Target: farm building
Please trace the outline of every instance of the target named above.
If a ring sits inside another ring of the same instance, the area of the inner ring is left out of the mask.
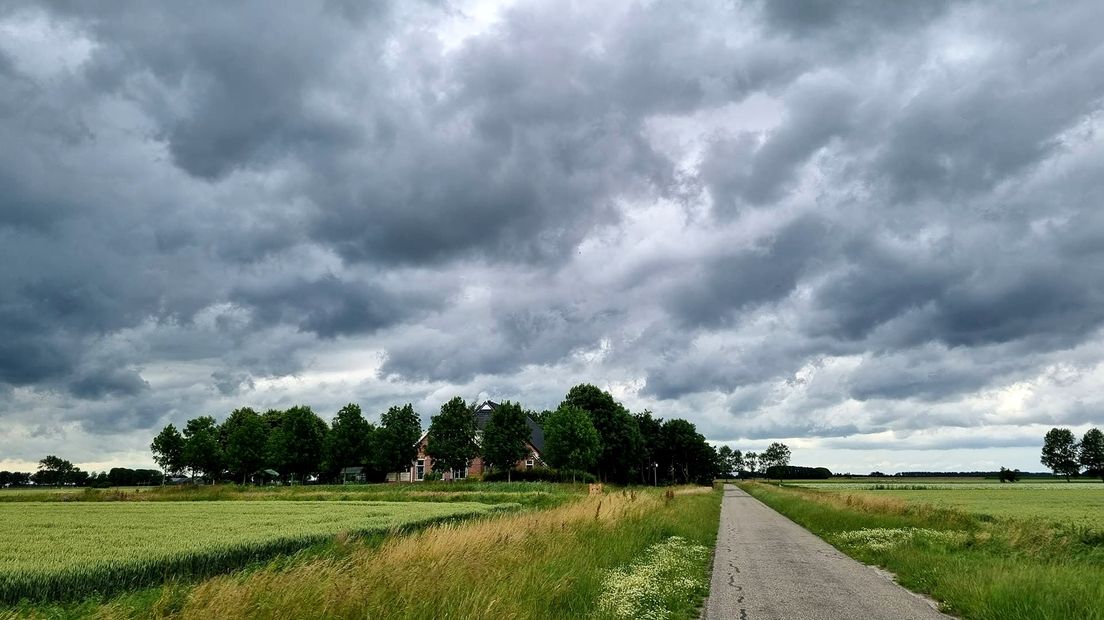
[[[418,452],[408,471],[390,475],[387,479],[398,481],[423,481],[428,473],[433,470],[432,458],[426,452],[429,436],[427,430],[417,442]],[[530,429],[530,441],[526,443],[529,450],[528,456],[517,463],[517,468],[528,469],[545,465],[543,460],[544,438],[543,429],[531,416],[527,416],[526,421]],[[471,475],[482,475],[484,468],[482,458],[476,456],[465,469],[443,472],[443,480],[462,480]],[[477,441],[481,441],[482,433],[498,403],[488,400],[477,406],[474,412],[477,431]]]

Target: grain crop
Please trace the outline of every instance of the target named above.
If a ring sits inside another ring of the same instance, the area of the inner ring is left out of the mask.
[[[470,502],[214,502],[0,503],[0,601],[72,599],[144,586],[183,576],[208,575],[309,546],[336,537],[377,533],[484,513],[496,507]]]

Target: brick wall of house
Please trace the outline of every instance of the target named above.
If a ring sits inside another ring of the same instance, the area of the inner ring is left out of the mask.
[[[419,443],[417,454],[410,467],[408,481],[420,481],[417,477],[417,463],[419,459],[424,459],[424,471],[427,475],[432,469],[433,459],[425,452],[428,441],[428,436]],[[467,469],[467,476],[481,476],[484,472],[484,463],[480,456],[472,460]],[[532,458],[535,467],[543,464],[532,445],[527,445],[530,452],[529,458],[519,460],[515,467],[522,469],[527,468],[527,461]],[[452,472],[444,472],[443,480],[452,480]]]

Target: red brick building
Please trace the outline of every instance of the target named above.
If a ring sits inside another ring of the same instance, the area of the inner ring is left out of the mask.
[[[428,441],[428,431],[417,441],[418,451],[408,471],[389,476],[390,480],[409,481],[421,481],[425,479],[425,475],[432,471],[432,458],[425,452]],[[542,455],[544,444],[543,428],[531,417],[527,416],[526,420],[531,432],[530,441],[526,443],[530,453],[527,457],[518,461],[517,468],[530,469],[537,466],[544,466]],[[479,476],[483,474],[484,466],[482,457],[477,457],[471,461],[466,469],[443,472],[443,480],[465,479],[470,475]],[[477,443],[482,440],[482,432],[498,403],[488,400],[477,407],[474,412],[477,431]]]

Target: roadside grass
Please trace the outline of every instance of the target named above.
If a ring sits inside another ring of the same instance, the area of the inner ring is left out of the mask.
[[[939,599],[947,611],[968,619],[1002,620],[1033,619],[1104,619],[1104,531],[1072,523],[1062,523],[1060,513],[1051,518],[998,518],[886,496],[777,486],[761,483],[742,483],[741,488],[858,560],[891,570],[903,586]]]
[[[301,557],[190,584],[170,585],[78,607],[23,609],[31,617],[92,616],[102,618],[270,618],[281,617],[342,618],[622,618],[625,607],[638,618],[695,618],[708,587],[710,554],[716,540],[721,494],[710,489],[684,488],[666,497],[661,489],[614,490],[601,495],[584,497],[548,510],[522,512],[430,527],[405,536],[365,541],[354,540]],[[616,587],[617,575],[642,569],[669,580],[671,566],[696,586],[658,600],[633,601],[627,606],[600,605]],[[707,550],[682,554],[682,550],[701,546]]]

